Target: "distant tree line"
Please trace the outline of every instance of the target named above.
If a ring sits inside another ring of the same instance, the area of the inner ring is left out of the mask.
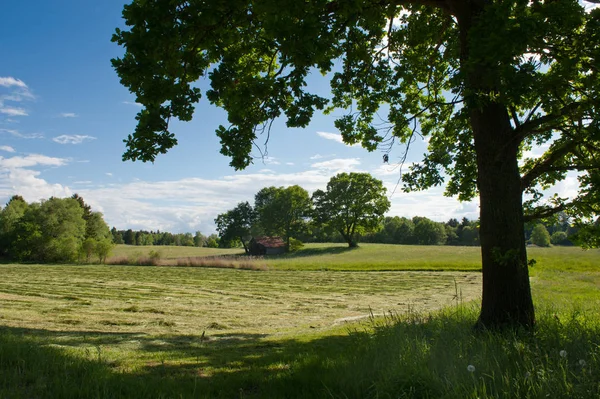
[[[385,196],[385,189],[380,181],[365,173],[343,173],[331,178],[326,191],[318,190],[311,197],[306,190],[297,185],[286,187],[265,187],[255,195],[253,207],[249,202],[242,202],[232,209],[217,216],[215,220],[220,239],[219,244],[223,247],[243,246],[247,253],[250,238],[262,235],[278,235],[285,239],[289,248],[294,241],[309,242],[343,242],[355,247],[359,241],[374,243],[428,245],[480,246],[479,221],[464,218],[460,221],[454,218],[444,222],[437,222],[419,215],[412,218],[384,216],[389,208],[389,202]],[[540,246],[561,245],[573,245],[571,240],[577,238],[577,229],[570,224],[568,215],[560,213],[550,218],[525,226],[525,234],[529,243]]]
[[[93,212],[80,196],[75,194],[69,198],[57,198],[53,197],[39,202],[28,203],[19,195],[14,195],[0,212],[0,255],[8,259],[23,262],[60,262],[89,261],[96,256],[99,262],[104,262],[113,245],[112,238],[109,229],[100,212]]]
[[[193,235],[190,233],[174,233],[157,231],[135,230],[130,229],[126,230],[118,230],[114,227],[110,230],[114,244],[137,245],[153,245],[176,246],[213,247],[212,248],[219,247],[219,238],[215,233],[208,236],[203,235],[199,230]]]

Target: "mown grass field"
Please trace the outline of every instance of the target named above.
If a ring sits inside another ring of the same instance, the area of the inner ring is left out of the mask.
[[[512,398],[519,397],[596,398],[600,396],[600,258],[598,251],[584,251],[574,248],[533,248],[528,252],[538,263],[531,269],[533,293],[538,311],[538,328],[535,334],[476,334],[470,329],[476,318],[481,278],[477,262],[478,248],[396,246],[372,244],[349,251],[340,245],[314,244],[295,254],[256,261],[268,264],[268,270],[244,270],[211,268],[78,265],[0,265],[0,398],[146,398],[150,397],[249,398],[307,397],[360,398],[402,397],[409,398]],[[117,251],[158,249],[164,258],[237,255],[240,251],[166,247],[119,247]]]
[[[362,244],[357,248],[348,248],[346,244],[314,243],[308,244],[298,252],[251,260],[274,270],[328,270],[359,271],[431,270],[448,271],[481,271],[480,247],[425,246],[376,244]],[[530,247],[528,251],[529,258],[535,259],[537,268],[555,269],[567,271],[576,271],[597,270],[600,264],[600,250],[583,250],[577,247],[554,247],[548,248]],[[172,259],[191,257],[221,257],[225,258],[244,255],[241,248],[225,249],[163,246],[132,246],[118,245],[113,252],[113,257],[146,256],[152,251],[158,251],[163,259]]]

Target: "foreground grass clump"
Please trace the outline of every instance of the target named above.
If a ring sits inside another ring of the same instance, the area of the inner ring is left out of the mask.
[[[111,359],[106,347],[93,342],[75,348],[53,345],[47,335],[20,335],[18,330],[0,329],[0,397],[123,398],[161,397],[242,398],[461,398],[596,398],[600,396],[600,327],[597,314],[570,313],[566,318],[542,311],[535,334],[475,332],[471,329],[477,314],[476,308],[450,308],[427,317],[414,314],[381,318],[324,336],[301,336],[293,338],[275,338],[240,337],[230,343],[204,342],[198,337],[187,337],[187,345],[173,348],[166,336],[162,347],[146,344],[146,351],[165,352],[153,363],[129,368]],[[188,363],[190,357],[196,360]]]

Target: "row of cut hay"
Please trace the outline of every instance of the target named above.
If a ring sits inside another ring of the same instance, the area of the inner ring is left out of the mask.
[[[137,256],[133,257],[119,256],[107,259],[106,264],[113,265],[157,266],[201,267],[216,268],[242,269],[247,270],[267,270],[266,264],[261,260],[257,259],[240,257],[223,259],[222,257],[190,257],[171,259],[162,259],[156,256]]]

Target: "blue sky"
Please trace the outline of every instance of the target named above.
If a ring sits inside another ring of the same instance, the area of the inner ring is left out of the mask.
[[[121,11],[125,2],[116,0],[94,1],[5,1],[0,8],[0,192],[0,203],[5,204],[13,194],[21,194],[30,202],[53,196],[63,197],[78,193],[96,210],[103,212],[108,225],[120,228],[213,233],[215,216],[242,201],[252,201],[255,193],[263,187],[298,184],[310,192],[324,187],[331,176],[341,172],[365,171],[384,181],[390,195],[394,189],[400,172],[397,164],[404,150],[397,146],[390,154],[390,165],[383,165],[381,151],[370,153],[361,147],[344,145],[333,123],[336,115],[317,115],[306,129],[288,129],[281,120],[273,125],[266,159],[257,158],[252,166],[238,173],[228,166],[229,159],[221,155],[219,142],[214,132],[219,124],[227,124],[224,112],[202,101],[197,108],[192,122],[172,124],[180,144],[153,163],[122,162],[121,157],[125,149],[123,140],[135,127],[135,115],[140,109],[133,97],[121,84],[110,64],[110,59],[121,55],[123,50],[110,41],[114,29],[122,26]],[[478,202],[462,203],[442,196],[443,188],[416,193],[405,194],[398,188],[390,199],[392,203],[390,215],[409,216],[426,216],[439,221],[462,217],[477,218]],[[416,143],[407,161],[418,161],[425,150],[425,143]],[[314,91],[327,91],[326,80],[315,76],[310,82]]]

